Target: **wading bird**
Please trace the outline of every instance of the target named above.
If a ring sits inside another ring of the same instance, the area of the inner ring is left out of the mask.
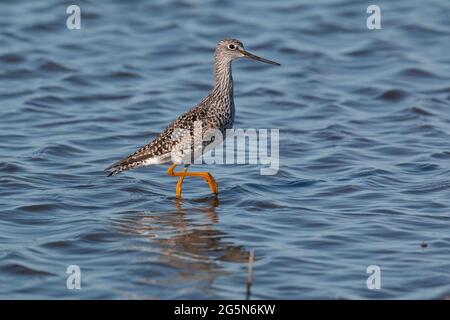
[[[184,135],[179,133],[179,129],[185,130],[191,135],[201,135],[200,140],[201,155],[216,146],[219,139],[203,139],[208,130],[219,130],[223,135],[227,129],[231,129],[234,121],[235,109],[233,98],[233,82],[231,70],[231,62],[238,58],[248,58],[270,64],[276,65],[280,64],[254,55],[245,50],[243,44],[235,39],[223,39],[218,43],[215,53],[215,81],[213,89],[199,104],[177,118],[152,141],[127,157],[115,163],[105,170],[110,172],[109,176],[114,175],[126,170],[147,166],[171,162],[172,164],[167,171],[168,176],[180,177],[175,189],[177,198],[181,197],[182,184],[185,176],[200,177],[206,180],[213,194],[218,194],[218,186],[211,174],[207,172],[188,172],[189,163],[186,159],[188,153],[190,159],[192,154],[199,154],[191,139],[185,139]],[[185,166],[183,172],[174,172],[175,167],[182,162]],[[196,123],[201,123],[201,130],[195,130]],[[193,153],[185,152],[189,148]]]

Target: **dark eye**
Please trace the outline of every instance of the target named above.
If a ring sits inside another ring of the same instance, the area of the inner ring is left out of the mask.
[[[236,46],[233,44],[229,44],[228,47],[231,51],[232,50],[236,49]]]

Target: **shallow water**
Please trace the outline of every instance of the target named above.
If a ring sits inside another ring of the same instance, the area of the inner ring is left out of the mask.
[[[355,298],[444,298],[450,294],[450,145],[450,26],[448,1],[377,1],[382,11],[382,30],[366,29],[367,5],[357,1],[233,1],[227,3],[220,1],[150,1],[82,1],[82,29],[70,31],[65,28],[66,1],[0,1],[0,298],[93,298],[98,299],[245,298],[248,254],[253,249],[255,253],[252,299]],[[166,166],[140,169],[107,179],[102,169],[149,141],[174,117],[199,101],[211,86],[213,50],[217,40],[228,36],[242,40],[248,50],[281,63],[281,68],[250,61],[234,62],[236,128],[280,128],[280,169],[276,176],[261,176],[258,165],[218,165],[208,167],[219,183],[220,195],[216,201],[202,181],[187,180],[185,198],[178,203],[174,197],[175,180],[165,175]],[[66,289],[66,267],[77,264],[81,269],[81,290]],[[368,265],[381,267],[381,290],[367,290]]]

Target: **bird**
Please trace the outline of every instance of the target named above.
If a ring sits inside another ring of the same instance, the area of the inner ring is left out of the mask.
[[[214,148],[225,139],[225,132],[233,126],[235,115],[235,107],[233,97],[233,83],[231,63],[235,60],[241,58],[246,58],[274,65],[280,65],[279,63],[257,56],[245,50],[243,43],[236,39],[227,38],[219,41],[216,47],[214,65],[214,86],[207,96],[202,99],[199,103],[178,117],[171,123],[153,140],[126,157],[116,162],[105,169],[112,176],[127,170],[172,162],[167,171],[168,176],[179,177],[175,188],[176,198],[181,198],[183,181],[185,177],[201,177],[207,182],[211,191],[214,195],[218,195],[218,186],[212,175],[208,172],[189,172],[188,168],[193,158],[203,154]],[[224,139],[215,139],[215,135],[207,136],[211,130],[223,134]],[[184,170],[175,172],[175,167],[184,163]]]

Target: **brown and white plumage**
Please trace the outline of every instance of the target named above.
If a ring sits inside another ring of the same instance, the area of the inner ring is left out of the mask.
[[[192,136],[196,131],[194,127],[196,122],[201,121],[202,126],[200,130],[203,136],[209,129],[218,129],[222,134],[233,125],[235,112],[233,98],[233,82],[231,70],[231,62],[235,59],[241,57],[246,57],[272,64],[278,64],[253,55],[244,50],[243,44],[239,41],[235,39],[224,39],[218,43],[215,54],[215,83],[214,87],[210,92],[199,104],[180,116],[166,128],[152,141],[125,158],[115,163],[106,169],[112,175],[128,170],[145,166],[164,163],[171,161],[173,149],[187,143],[183,136],[177,133],[177,129],[183,129],[188,131]],[[214,144],[213,138],[209,142],[207,138],[202,147],[202,153]]]

